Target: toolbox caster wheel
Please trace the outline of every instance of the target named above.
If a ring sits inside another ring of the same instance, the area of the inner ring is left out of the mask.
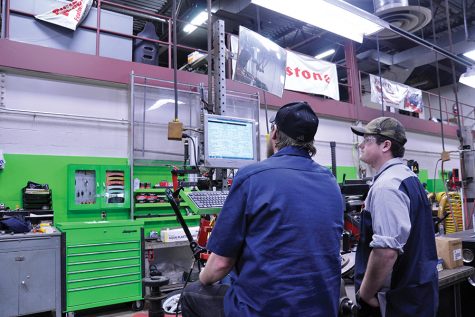
[[[132,302],[131,310],[132,309],[134,311],[139,311],[143,310],[144,306],[144,300],[138,300],[134,302]]]

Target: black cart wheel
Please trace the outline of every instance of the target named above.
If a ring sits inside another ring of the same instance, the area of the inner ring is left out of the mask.
[[[143,310],[144,306],[144,300],[139,300],[132,302],[131,309],[134,311],[139,311]]]

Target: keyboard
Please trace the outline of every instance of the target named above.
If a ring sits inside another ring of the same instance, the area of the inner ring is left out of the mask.
[[[228,195],[229,191],[194,191],[190,192],[182,192],[181,196],[188,204],[194,213],[201,214],[214,214],[219,213]]]

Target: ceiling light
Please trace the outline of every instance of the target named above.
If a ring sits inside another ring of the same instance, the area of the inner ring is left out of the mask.
[[[161,107],[166,104],[174,104],[175,100],[173,99],[158,99],[153,105],[149,107],[146,111],[150,111],[155,110]],[[185,102],[179,101],[178,100],[177,104],[182,104]]]
[[[463,54],[464,56],[473,60],[475,60],[475,49],[470,51],[469,51]]]
[[[325,51],[315,56],[316,59],[322,59],[329,56],[334,54],[335,53],[335,49],[331,49],[326,51]]]
[[[196,30],[198,26],[202,25],[203,23],[207,21],[208,17],[208,14],[206,10],[204,11],[202,11],[193,18],[190,23],[186,25],[183,29],[183,31],[189,34]]]
[[[362,44],[364,35],[369,35],[377,32],[384,28],[389,28],[389,24],[383,20],[367,12],[349,4],[341,0],[295,0],[291,1],[285,0],[252,0],[252,3],[261,6],[323,29],[358,42]]]
[[[467,71],[461,75],[460,79],[459,80],[460,83],[464,84],[473,88],[475,88],[475,68],[467,68]]]

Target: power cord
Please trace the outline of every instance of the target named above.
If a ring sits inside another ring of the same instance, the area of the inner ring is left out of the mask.
[[[182,138],[187,138],[191,140],[193,145],[194,152],[195,166],[198,169],[197,153],[197,149],[196,144],[193,138],[189,135],[185,133],[183,133],[182,136]]]

